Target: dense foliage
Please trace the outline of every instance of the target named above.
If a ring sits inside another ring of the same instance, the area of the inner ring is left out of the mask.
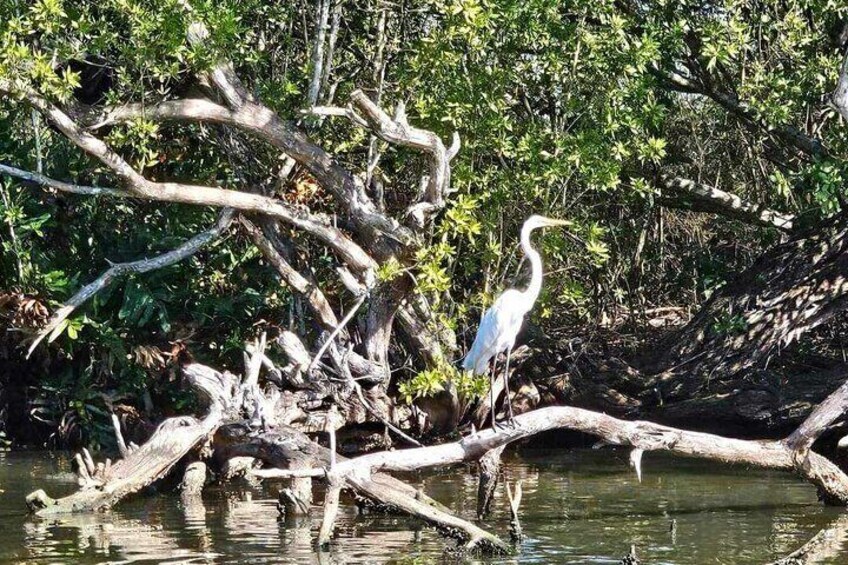
[[[666,2],[512,0],[338,1],[327,8],[335,34],[317,104],[344,106],[354,88],[363,88],[386,108],[405,102],[410,123],[434,130],[447,140],[457,130],[464,144],[453,165],[453,195],[418,252],[413,273],[417,290],[434,307],[434,323],[457,331],[461,350],[471,340],[480,310],[504,287],[520,281],[517,236],[522,220],[533,212],[570,220],[569,230],[547,232],[538,239],[549,273],[533,322],[551,331],[590,335],[593,327],[613,324],[660,306],[696,307],[766,246],[780,239],[780,231],[748,220],[696,212],[687,196],[663,190],[662,178],[673,175],[722,189],[758,206],[797,215],[799,224],[811,224],[839,209],[844,195],[848,130],[825,100],[839,73],[848,8],[834,0],[775,2],[744,0]],[[374,172],[390,210],[417,189],[421,156],[374,140],[344,119],[305,117],[313,71],[313,45],[323,2],[194,1],[189,12],[182,0],[103,0],[96,2],[0,0],[0,79],[37,91],[61,105],[150,102],[195,94],[195,73],[226,57],[259,99],[283,116],[298,120],[311,137],[353,171],[365,171],[375,146],[383,153]],[[37,355],[52,359],[48,375],[41,375],[32,399],[36,417],[59,423],[69,413],[86,427],[106,424],[104,403],[121,398],[179,409],[179,392],[167,367],[167,355],[186,346],[194,355],[223,365],[240,363],[242,343],[264,329],[287,327],[309,332],[302,306],[243,233],[236,231],[176,266],[118,281],[75,314]],[[30,297],[52,310],[115,261],[132,260],[169,250],[215,222],[216,210],[180,205],[59,194],[2,176],[0,288],[7,296]],[[104,138],[149,179],[177,179],[231,188],[261,187],[292,203],[331,211],[330,196],[306,174],[281,184],[279,153],[267,147],[243,152],[245,138],[220,126],[163,124],[143,119],[112,127]],[[7,96],[0,104],[0,162],[82,184],[115,186],[110,172],[76,148],[19,100]],[[395,353],[403,397],[434,391],[446,369],[434,371],[397,346]],[[300,234],[290,236],[318,260],[310,265],[335,305],[346,299],[333,273],[334,257]],[[31,332],[47,315],[8,298],[3,320]],[[212,35],[200,48],[185,41],[189,24],[203,20]],[[816,142],[813,152],[800,148],[784,133],[789,129]],[[377,275],[390,281],[402,266],[386,262]],[[17,339],[5,354],[21,356]]]

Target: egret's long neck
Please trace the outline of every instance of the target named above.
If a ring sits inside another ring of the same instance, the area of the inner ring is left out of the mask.
[[[543,269],[542,262],[540,255],[532,246],[530,238],[533,227],[525,225],[522,229],[521,236],[521,245],[526,256],[531,264],[532,274],[529,285],[523,293],[530,304],[534,303],[540,292],[542,284],[542,273]]]

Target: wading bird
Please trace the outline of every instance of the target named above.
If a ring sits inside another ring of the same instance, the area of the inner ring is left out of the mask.
[[[537,215],[533,215],[525,221],[521,231],[521,246],[531,265],[532,275],[528,287],[523,291],[516,289],[507,289],[484,314],[472,346],[463,363],[463,368],[479,375],[488,372],[489,362],[494,359],[489,377],[490,383],[490,407],[492,427],[496,429],[494,387],[496,359],[499,353],[506,351],[504,382],[510,422],[514,422],[514,415],[509,397],[508,376],[511,352],[525,316],[532,308],[541,290],[543,274],[542,260],[538,252],[532,247],[530,239],[532,231],[538,228],[567,225],[567,221],[552,219]]]

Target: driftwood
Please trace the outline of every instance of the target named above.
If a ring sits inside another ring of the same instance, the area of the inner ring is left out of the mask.
[[[41,489],[27,496],[27,504],[30,510],[41,516],[73,512],[100,511],[106,510],[125,497],[138,491],[166,475],[183,456],[212,432],[220,421],[221,413],[215,413],[201,420],[190,417],[171,418],[162,423],[148,442],[113,464],[106,464],[92,473],[87,463],[79,465],[78,472],[82,485],[80,490],[66,497],[55,500],[51,498]]]
[[[257,373],[264,350],[264,339],[255,348],[255,353],[248,363],[247,375],[240,385],[230,373],[222,373],[197,365],[190,366],[185,370],[187,382],[208,406],[208,414],[202,419],[186,416],[171,418],[162,422],[148,441],[141,446],[126,446],[115,418],[116,440],[123,457],[113,464],[109,460],[96,466],[87,450],[76,456],[80,490],[61,499],[53,499],[40,489],[27,496],[27,505],[32,512],[41,515],[107,510],[124,498],[139,491],[167,474],[183,457],[213,434],[226,416],[241,410],[246,398],[250,398],[250,402],[258,404],[258,399],[254,393],[255,379],[252,370]]]
[[[733,439],[707,433],[693,432],[643,421],[626,421],[603,414],[573,407],[547,407],[517,416],[515,427],[499,430],[484,430],[456,442],[428,447],[374,453],[338,463],[334,472],[342,476],[367,476],[375,472],[420,470],[478,460],[494,449],[545,431],[560,429],[578,431],[598,437],[606,444],[632,447],[635,453],[631,461],[640,476],[642,452],[665,451],[679,455],[736,464],[795,472],[816,486],[823,502],[848,506],[848,477],[830,460],[810,450],[812,443],[830,424],[843,415],[848,405],[848,383],[825,400],[792,435],[782,440],[757,441]],[[324,476],[322,467],[296,471],[281,471],[276,476]]]
[[[281,494],[281,506],[288,515],[304,514],[310,509],[312,480],[325,480],[329,486],[317,542],[320,548],[331,540],[343,489],[377,508],[415,516],[447,535],[461,541],[464,548],[497,553],[511,552],[511,546],[495,535],[459,517],[412,486],[385,473],[393,471],[411,471],[479,460],[484,467],[496,461],[507,444],[553,429],[568,429],[597,436],[606,444],[632,447],[631,463],[641,477],[642,453],[663,450],[679,455],[795,472],[817,486],[823,501],[848,506],[848,478],[836,465],[811,449],[816,439],[843,415],[848,404],[848,382],[833,393],[787,439],[774,441],[741,440],[664,426],[645,421],[627,421],[596,412],[570,407],[548,407],[518,415],[514,427],[476,432],[453,443],[418,448],[379,452],[348,459],[318,444],[302,432],[286,424],[285,406],[274,402],[280,392],[271,384],[264,390],[259,384],[260,371],[266,366],[264,337],[250,347],[243,378],[194,363],[183,368],[186,378],[208,409],[203,420],[187,416],[164,421],[148,442],[139,447],[123,445],[124,458],[115,463],[96,464],[87,450],[77,456],[81,489],[68,497],[54,501],[40,490],[27,498],[31,509],[39,514],[104,510],[167,473],[197,448],[221,469],[239,460],[252,463],[242,468],[253,477],[295,479],[294,488]],[[205,480],[205,465],[194,458],[183,477],[183,496],[186,505],[196,498]],[[512,537],[519,541],[522,534],[519,520],[520,484],[509,485]],[[321,429],[334,437],[333,410],[328,410]],[[816,547],[829,543],[834,535],[822,533]],[[488,480],[494,481],[498,469],[492,468]],[[253,461],[266,465],[263,469],[253,469]],[[118,445],[124,443],[118,429]]]
[[[249,455],[275,468],[254,470],[253,475],[262,478],[280,478],[295,479],[314,478],[327,479],[332,488],[349,489],[355,494],[380,509],[404,513],[417,517],[449,536],[464,542],[467,548],[478,548],[499,553],[509,552],[509,545],[498,538],[475,525],[451,514],[448,509],[408,484],[383,473],[361,474],[353,473],[337,474],[329,469],[331,451],[310,440],[306,435],[291,427],[281,426],[262,434],[248,437],[249,429],[239,423],[220,428],[213,442],[216,447],[216,457],[221,459]],[[337,454],[335,470],[352,461]],[[290,506],[298,506],[292,500],[283,500],[287,513]],[[331,523],[324,520],[325,536],[331,529]],[[320,466],[320,472],[313,477],[311,473],[315,466]],[[322,535],[320,543],[325,543],[330,539]]]

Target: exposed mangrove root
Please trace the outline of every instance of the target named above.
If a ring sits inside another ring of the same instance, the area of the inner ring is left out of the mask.
[[[248,430],[239,425],[228,425],[220,429],[213,443],[217,444],[225,458],[237,453],[254,457],[275,468],[254,470],[251,474],[263,478],[291,478],[309,481],[309,477],[329,480],[332,490],[334,481],[341,490],[350,489],[355,496],[368,501],[381,510],[408,514],[418,518],[429,524],[445,535],[461,541],[467,549],[477,549],[494,553],[505,553],[510,551],[510,546],[499,538],[477,526],[450,513],[448,509],[408,484],[383,473],[346,473],[342,475],[329,470],[330,460],[330,451],[314,442],[301,432],[292,428],[283,426],[262,434],[249,436],[245,435]],[[330,523],[326,516],[325,504],[325,518],[322,523],[323,536],[319,537],[319,544],[324,546],[329,540]],[[340,468],[351,461],[337,454],[334,470]],[[282,502],[287,513],[290,506],[298,506],[297,501],[288,501]],[[319,468],[320,472],[313,474],[314,468]]]
[[[207,472],[205,463],[201,461],[196,461],[189,464],[186,468],[179,488],[183,497],[187,497],[199,495],[201,493],[205,483]]]
[[[519,517],[519,510],[523,492],[520,478],[516,483],[514,489],[511,488],[509,482],[505,482],[506,491],[510,508],[511,519],[510,524],[510,533],[512,538],[515,543],[519,543],[523,540],[523,535]]]
[[[257,372],[264,350],[264,339],[255,347],[255,354],[248,361],[247,376],[241,384],[230,373],[221,373],[199,365],[190,365],[184,370],[187,382],[208,406],[208,414],[202,419],[186,416],[171,418],[161,423],[149,440],[141,446],[125,445],[117,418],[112,419],[116,434],[116,440],[123,457],[114,463],[107,459],[105,463],[95,464],[87,449],[75,456],[81,490],[60,499],[53,499],[40,489],[27,496],[26,503],[31,512],[41,515],[107,510],[119,501],[164,477],[181,459],[211,436],[226,417],[242,410],[246,401],[252,406],[260,401],[255,393],[256,383],[253,372]],[[255,407],[247,413],[257,412]]]
[[[498,481],[501,464],[501,456],[505,447],[504,445],[485,454],[478,462],[478,481],[477,504],[477,515],[478,519],[482,520],[488,515],[491,503]]]
[[[848,506],[848,478],[835,464],[811,450],[815,440],[844,414],[848,403],[848,383],[833,393],[786,439],[775,441],[740,440],[664,426],[645,421],[627,421],[601,413],[570,407],[549,407],[520,414],[512,427],[482,430],[453,443],[392,451],[384,451],[349,459],[335,452],[335,433],[339,416],[333,408],[327,410],[317,430],[329,434],[331,450],[318,444],[301,431],[285,424],[288,404],[280,401],[280,391],[271,385],[266,390],[259,385],[262,368],[268,369],[264,354],[265,340],[260,338],[245,358],[245,376],[241,378],[193,363],[184,368],[185,377],[207,407],[207,416],[202,419],[190,417],[173,418],[163,422],[148,442],[139,447],[123,446],[124,457],[115,463],[96,463],[86,450],[76,456],[81,488],[77,493],[55,501],[40,491],[27,498],[31,509],[42,515],[51,513],[102,510],[164,475],[187,455],[195,458],[183,475],[183,496],[197,495],[206,479],[205,464],[195,460],[198,451],[225,468],[243,460],[242,471],[253,477],[294,479],[291,488],[282,492],[279,505],[287,517],[307,514],[311,503],[312,480],[325,480],[328,485],[317,546],[326,546],[331,540],[343,489],[383,510],[399,512],[421,519],[444,534],[460,541],[463,549],[500,553],[512,551],[511,546],[495,535],[458,516],[407,483],[385,474],[391,471],[410,471],[474,461],[481,463],[480,509],[484,511],[497,479],[500,456],[506,444],[549,430],[568,429],[594,435],[605,444],[631,447],[630,461],[641,480],[643,452],[664,451],[684,456],[795,472],[817,486],[823,501]],[[522,534],[519,518],[521,484],[507,484],[513,540],[520,541]],[[121,444],[120,426],[116,425],[117,442]]]

